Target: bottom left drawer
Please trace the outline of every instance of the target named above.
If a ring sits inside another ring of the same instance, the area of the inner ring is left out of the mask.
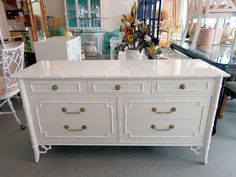
[[[117,128],[116,111],[115,100],[111,99],[97,98],[96,100],[88,98],[79,98],[78,100],[75,98],[68,99],[68,98],[43,98],[36,101],[30,100],[32,101],[31,108],[32,117],[34,128],[38,142],[41,144],[90,144],[102,142],[117,141]],[[61,110],[61,107],[66,107],[67,111]],[[81,106],[83,106],[84,111],[81,111]]]

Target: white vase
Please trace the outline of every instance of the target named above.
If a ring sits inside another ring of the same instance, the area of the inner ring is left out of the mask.
[[[144,58],[144,52],[142,49],[141,53],[139,50],[126,50],[126,59],[129,60],[143,60]]]

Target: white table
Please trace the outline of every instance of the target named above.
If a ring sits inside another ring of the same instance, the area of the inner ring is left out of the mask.
[[[196,153],[201,150],[204,163],[207,164],[207,159],[210,146],[211,136],[217,104],[223,77],[228,77],[228,74],[200,60],[180,60],[168,59],[166,60],[146,60],[138,61],[134,60],[82,61],[75,62],[61,61],[43,61],[32,66],[17,74],[19,80],[21,93],[35,157],[35,161],[39,162],[40,153],[46,153],[51,147],[51,145],[98,145],[121,146],[188,146]]]
[[[42,60],[64,60],[75,61],[82,60],[81,51],[81,39],[78,35],[78,37],[55,36],[54,37],[48,38],[44,40],[39,40],[41,41],[34,42],[34,46],[36,57],[37,62],[41,61]]]

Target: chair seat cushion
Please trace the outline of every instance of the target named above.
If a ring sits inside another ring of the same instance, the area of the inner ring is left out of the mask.
[[[2,76],[0,76],[0,96],[4,95],[5,93],[6,95],[5,91],[4,82],[4,77]],[[15,86],[8,88],[7,92],[9,92],[7,93],[13,92],[18,89],[18,84],[17,83],[13,85]]]
[[[226,83],[225,87],[232,91],[232,92],[236,93],[236,82],[234,81],[230,82],[226,82]]]

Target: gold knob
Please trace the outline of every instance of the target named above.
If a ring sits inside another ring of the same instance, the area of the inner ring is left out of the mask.
[[[176,127],[174,125],[170,125],[169,127],[170,129],[174,129]]]
[[[185,88],[186,90],[186,85],[185,84],[181,84],[180,87],[180,89],[184,90]]]
[[[157,108],[155,107],[153,107],[152,110],[152,112],[157,112]]]
[[[61,110],[63,111],[61,112],[67,112],[67,110],[64,106]]]
[[[80,112],[85,112],[86,110],[83,106],[80,110]]]
[[[82,129],[87,129],[87,127],[88,126],[84,125],[83,124]]]
[[[58,90],[58,86],[57,85],[53,85],[52,88],[52,90]]]
[[[64,126],[65,129],[69,129],[69,126],[67,125]]]
[[[177,108],[176,110],[176,107],[172,107],[171,110],[171,112],[176,112]]]
[[[116,90],[120,90],[121,88],[121,86],[120,85],[116,85],[115,88]]]
[[[156,129],[156,125],[152,124],[151,127],[152,129]]]

